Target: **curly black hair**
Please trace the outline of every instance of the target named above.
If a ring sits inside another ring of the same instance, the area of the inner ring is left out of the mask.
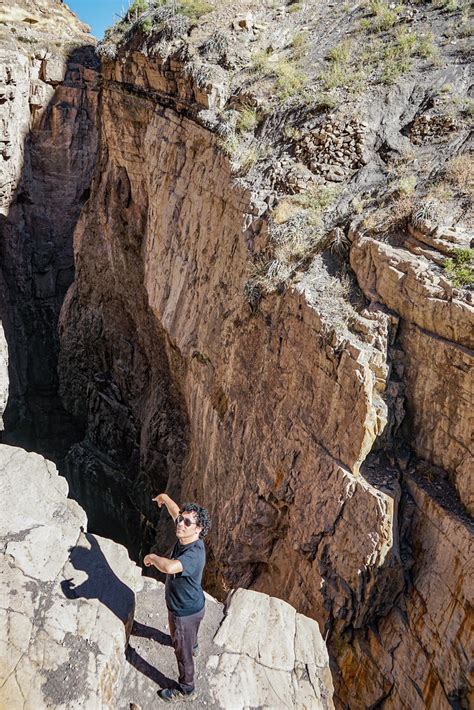
[[[208,533],[211,528],[211,519],[207,509],[200,506],[195,503],[183,503],[180,509],[180,513],[187,512],[192,512],[196,513],[196,520],[197,524],[201,529],[199,536],[200,538],[204,538]]]

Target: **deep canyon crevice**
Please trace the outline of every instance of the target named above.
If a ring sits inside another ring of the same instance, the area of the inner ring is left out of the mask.
[[[208,587],[222,593],[230,587],[245,586],[284,598],[327,630],[341,707],[466,708],[472,688],[467,668],[472,530],[472,488],[469,484],[469,411],[471,404],[472,304],[455,292],[417,252],[427,235],[399,234],[389,243],[351,223],[348,231],[351,276],[366,301],[356,328],[342,337],[322,317],[313,285],[320,267],[317,257],[289,288],[270,291],[252,308],[245,297],[251,263],[268,245],[268,225],[275,192],[237,182],[207,113],[223,111],[229,88],[219,81],[198,84],[178,51],[165,59],[147,52],[138,33],[112,59],[103,59],[100,86],[93,50],[78,49],[70,56],[64,81],[51,81],[53,96],[39,106],[23,151],[23,170],[1,225],[2,318],[10,352],[10,397],[2,440],[34,449],[60,462],[73,495],[87,511],[91,529],[126,544],[136,560],[168,532],[150,501],[158,490],[207,503],[214,520]],[[388,128],[374,107],[372,147],[402,140],[403,113],[422,111],[423,100],[406,89],[391,97],[399,125]],[[28,79],[18,74],[5,83],[14,89]],[[45,58],[39,58],[37,75],[45,77]],[[377,182],[366,168],[363,180]]]
[[[5,181],[2,187],[1,244],[1,316],[9,349],[9,400],[4,416],[5,431],[2,437],[3,442],[23,446],[56,460],[63,459],[72,442],[82,437],[79,425],[65,410],[58,395],[57,359],[59,348],[57,325],[63,300],[74,277],[73,232],[83,205],[88,195],[97,150],[96,111],[98,64],[93,45],[74,48],[68,56],[47,58],[40,53],[31,61],[21,52],[15,56],[15,46],[4,48],[2,68],[7,94],[2,100],[8,114],[4,118],[9,129],[4,142]]]

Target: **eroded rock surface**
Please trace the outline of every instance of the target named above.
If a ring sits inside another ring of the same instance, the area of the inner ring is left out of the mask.
[[[429,261],[424,256],[416,256],[403,247],[394,247],[369,238],[357,237],[351,250],[351,263],[361,286],[370,300],[383,304],[400,316],[399,344],[405,354],[403,378],[405,382],[405,404],[409,418],[409,434],[412,447],[419,456],[443,468],[449,473],[460,499],[470,512],[474,512],[471,463],[473,454],[471,436],[473,428],[472,408],[473,398],[472,378],[474,335],[474,307],[440,275],[432,272]]]
[[[241,709],[254,707],[309,708],[332,708],[332,682],[327,651],[318,627],[315,622],[299,614],[286,602],[255,592],[239,589],[232,594],[226,610],[226,616],[213,641],[222,648],[222,654],[210,656],[207,666],[213,673],[210,682],[212,693],[223,708]]]
[[[65,479],[59,476],[54,465],[40,456],[18,448],[0,445],[0,519],[3,560],[1,574],[1,660],[0,705],[10,710],[54,708],[80,709],[115,708],[119,701],[124,671],[124,652],[134,615],[135,592],[141,585],[140,570],[130,561],[126,549],[109,540],[86,533],[86,515],[76,502],[66,498],[68,488]]]
[[[281,600],[254,591],[239,589],[231,593],[224,606],[206,594],[206,613],[199,632],[199,653],[195,660],[196,694],[193,707],[208,707],[214,710],[245,710],[257,707],[325,710],[334,707],[332,700],[333,689],[327,651],[316,622],[295,612],[294,608]],[[128,710],[130,702],[144,710],[156,707],[156,684],[172,687],[176,674],[176,662],[169,635],[163,584],[146,577],[144,587],[137,595],[136,621],[133,628],[127,657],[129,664],[125,679],[120,710]],[[189,707],[189,702],[176,702],[178,708]]]
[[[289,286],[266,290],[264,298],[248,299],[248,272],[269,246],[268,226],[276,194],[268,186],[253,192],[248,179],[235,181],[214,128],[229,88],[219,71],[200,93],[181,51],[164,57],[137,34],[124,44],[117,61],[105,61],[100,107],[101,135],[100,170],[74,236],[78,273],[62,311],[60,368],[62,401],[87,427],[87,436],[68,454],[67,475],[81,501],[91,500],[94,525],[108,517],[123,540],[129,527],[142,532],[131,543],[135,552],[158,521],[148,502],[152,492],[166,487],[173,496],[204,501],[215,519],[211,544],[214,567],[207,582],[220,590],[240,585],[280,596],[326,625],[340,676],[336,681],[340,703],[351,706],[422,707],[434,700],[445,709],[454,697],[465,703],[471,689],[467,665],[464,572],[457,566],[455,587],[439,587],[419,622],[419,600],[433,583],[441,553],[441,537],[432,537],[430,491],[415,482],[419,472],[432,466],[449,499],[469,505],[467,473],[471,304],[454,292],[413,243],[413,233],[390,244],[351,230],[351,243],[342,230],[341,249],[347,249],[363,302],[350,329],[328,320],[324,289],[318,279],[324,260],[315,257]],[[386,140],[388,153],[401,147],[403,128],[421,95],[410,84],[397,94],[388,94],[390,121],[385,121],[386,104],[380,95],[371,108],[371,122],[364,131],[363,166],[351,186],[378,185],[376,146]],[[461,611],[449,630],[453,643],[443,652],[443,611],[452,603]],[[433,253],[458,239],[449,230],[421,243]],[[471,532],[457,527],[455,559],[466,559]],[[448,524],[450,507],[440,502],[435,513]],[[432,628],[432,634],[421,634],[419,624]],[[452,387],[442,387],[447,370]],[[418,659],[416,671],[410,669],[413,655]],[[434,547],[424,547],[425,534]],[[405,699],[404,687],[415,689]]]

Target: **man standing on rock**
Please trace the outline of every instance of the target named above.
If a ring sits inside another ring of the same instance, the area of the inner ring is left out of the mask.
[[[194,693],[194,663],[193,656],[197,654],[197,633],[205,612],[205,600],[201,582],[206,559],[203,539],[209,531],[211,522],[207,510],[194,503],[184,504],[181,508],[166,494],[160,494],[153,499],[160,507],[164,505],[175,522],[177,539],[169,559],[153,554],[146,555],[144,559],[145,566],[154,566],[166,575],[165,596],[168,611],[169,629],[178,664],[179,676],[179,689],[164,688],[157,693],[165,703],[190,698]]]

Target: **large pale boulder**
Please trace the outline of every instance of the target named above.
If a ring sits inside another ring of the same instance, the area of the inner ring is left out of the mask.
[[[220,707],[241,710],[258,707],[267,708],[312,708],[316,710],[334,707],[332,700],[333,687],[327,650],[316,622],[296,612],[294,608],[282,600],[249,590],[238,589],[231,596],[224,619],[214,639],[215,643],[223,649],[221,655],[211,655],[207,666],[214,672],[210,682],[211,692]]]
[[[87,521],[84,511],[74,501],[66,499],[68,487],[64,478],[59,476],[54,465],[37,454],[2,445],[0,449],[0,535],[4,559],[1,570],[0,603],[1,610],[0,665],[0,707],[10,710],[40,710],[44,708],[88,710],[116,708],[124,670],[124,652],[135,606],[134,592],[141,584],[140,570],[130,561],[126,550],[113,542],[84,532]]]

